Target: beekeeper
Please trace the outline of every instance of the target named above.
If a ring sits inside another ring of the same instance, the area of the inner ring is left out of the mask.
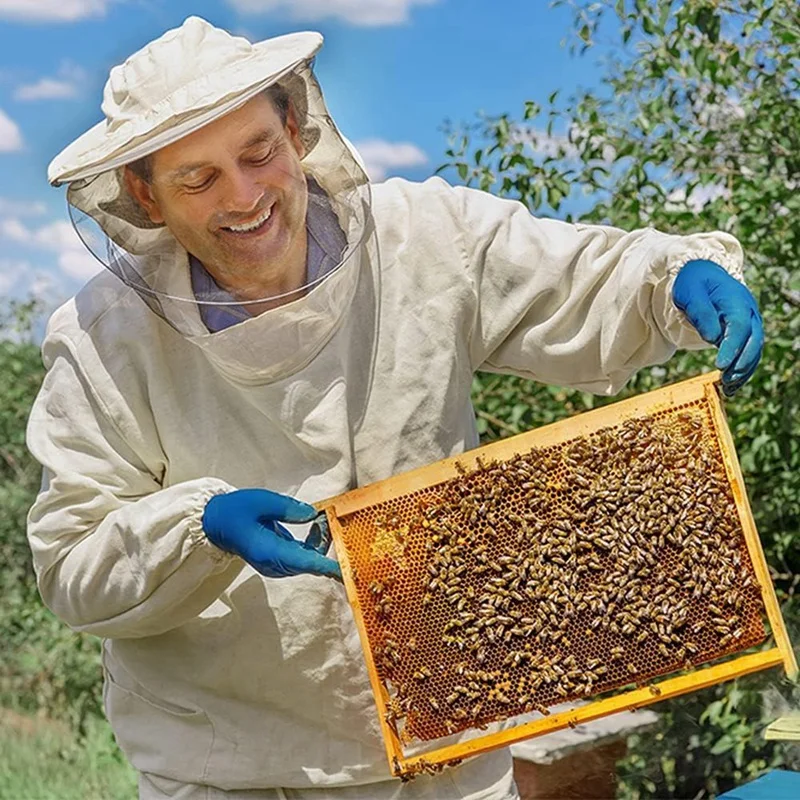
[[[139,772],[143,798],[516,798],[508,750],[501,750],[404,785],[390,777],[356,628],[332,557],[317,526],[310,503],[477,446],[469,389],[475,370],[490,370],[602,394],[615,394],[638,368],[667,360],[675,350],[717,344],[728,391],[742,385],[758,361],[763,339],[758,310],[741,280],[742,250],[725,232],[678,236],[536,219],[521,204],[433,179],[418,184],[396,179],[371,186],[357,154],[331,120],[311,66],[323,37],[299,32],[252,45],[193,16],[112,69],[103,97],[104,120],[65,149],[50,165],[49,180],[65,185],[76,231],[107,268],[51,317],[43,347],[47,375],[30,417],[28,446],[44,468],[43,488],[29,515],[29,535],[41,594],[49,607],[72,628],[103,637],[104,702],[118,742]]]

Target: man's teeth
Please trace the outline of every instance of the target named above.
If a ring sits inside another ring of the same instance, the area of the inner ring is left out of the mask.
[[[227,226],[227,229],[236,232],[248,232],[254,230],[262,225],[271,215],[271,209],[269,209],[251,223],[237,226]]]

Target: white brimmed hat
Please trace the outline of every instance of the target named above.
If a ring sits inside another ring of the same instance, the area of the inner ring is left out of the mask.
[[[321,33],[299,32],[273,38],[253,44],[241,37],[236,37],[193,15],[178,28],[168,31],[112,69],[104,90],[102,109],[106,118],[79,137],[54,158],[48,168],[48,181],[54,185],[90,177],[144,157],[234,110],[271,85],[287,77],[303,62],[310,62],[323,43]],[[302,94],[292,93],[302,137],[306,108],[302,107]],[[313,147],[313,133],[307,130],[306,148]]]

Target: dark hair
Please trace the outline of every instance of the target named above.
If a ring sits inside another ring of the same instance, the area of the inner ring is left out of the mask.
[[[263,95],[272,102],[274,108],[281,120],[281,124],[285,127],[287,122],[290,105],[290,96],[287,90],[283,88],[280,84],[274,84],[263,91]]]
[[[289,93],[281,85],[276,83],[266,88],[262,93],[266,98],[270,100],[281,121],[282,126],[286,126],[290,106],[291,102]],[[152,159],[149,155],[132,162],[127,165],[135,175],[145,182],[150,183],[152,176]]]

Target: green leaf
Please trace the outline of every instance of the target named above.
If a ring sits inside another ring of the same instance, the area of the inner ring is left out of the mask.
[[[699,717],[699,722],[703,724],[708,721],[715,725],[718,720],[722,710],[723,704],[720,699],[709,704]]]
[[[540,106],[536,102],[532,101],[526,101],[525,104],[524,117],[525,121],[531,119],[538,115],[540,111]]]
[[[702,34],[707,34],[713,23],[716,16],[711,8],[707,6],[701,6],[697,11],[695,15],[694,22]]]
[[[661,5],[661,9],[659,19],[659,26],[662,32],[666,26],[672,11],[671,4],[672,3],[664,2]]]
[[[525,413],[529,410],[529,406],[525,404],[521,403],[516,403],[513,407],[511,412],[510,419],[511,424],[516,425],[520,422]]]
[[[718,43],[721,29],[721,18],[715,14],[708,30],[708,34],[710,41],[714,44]]]
[[[553,186],[549,186],[546,191],[547,200],[548,204],[555,210],[558,210],[560,204],[563,199],[563,195],[559,188]]]
[[[772,13],[775,9],[775,3],[769,4],[768,6],[765,2],[763,10],[758,19],[758,25],[763,26],[767,19]]]
[[[728,734],[723,734],[710,749],[709,752],[712,755],[720,755],[728,752],[735,747],[736,743],[734,739]]]

